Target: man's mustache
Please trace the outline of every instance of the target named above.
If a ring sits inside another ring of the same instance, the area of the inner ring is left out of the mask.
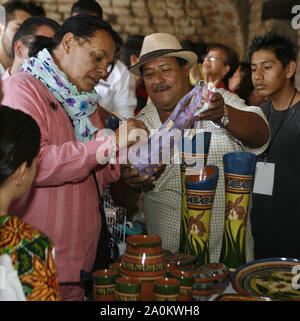
[[[159,90],[171,89],[172,87],[170,85],[162,84],[160,85],[154,86],[153,88],[153,92],[157,93]]]

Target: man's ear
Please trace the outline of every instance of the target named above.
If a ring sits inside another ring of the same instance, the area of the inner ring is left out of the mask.
[[[189,74],[190,72],[191,66],[189,62],[188,62],[183,66],[183,70],[187,78],[188,76],[189,78]]]
[[[17,40],[16,42],[15,40],[14,47],[14,53],[15,57],[19,57],[19,58],[26,59],[26,57],[24,58],[24,51],[25,49],[29,50],[28,49],[21,40]]]
[[[295,74],[296,70],[296,62],[294,61],[290,61],[285,68],[286,74],[286,78],[293,78],[291,77]]]
[[[75,41],[75,37],[73,33],[69,32],[68,33],[67,32],[63,38],[62,43],[61,41],[62,46],[66,53],[69,53],[70,50]]]
[[[137,64],[139,61],[139,57],[135,56],[137,55],[132,54],[131,56],[130,54],[130,64],[131,66]]]

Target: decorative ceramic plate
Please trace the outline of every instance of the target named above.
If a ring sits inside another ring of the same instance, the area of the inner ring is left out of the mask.
[[[248,296],[236,294],[222,294],[218,296],[214,301],[271,301],[271,299],[269,298],[256,297],[252,296]]]
[[[273,259],[265,259],[253,261],[238,268],[232,277],[232,284],[234,288],[239,294],[253,296],[266,297],[277,300],[300,300],[300,289],[297,289],[299,286],[297,274],[300,269],[300,260],[284,258],[275,258]]]

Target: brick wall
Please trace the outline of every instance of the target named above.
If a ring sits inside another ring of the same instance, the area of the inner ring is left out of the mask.
[[[103,9],[105,19],[109,21],[117,32],[125,39],[127,35],[137,34],[141,34],[145,35],[154,32],[168,32],[177,36],[180,40],[189,39],[195,41],[203,40],[206,42],[221,42],[233,46],[242,54],[244,53],[244,38],[239,28],[240,22],[240,18],[237,12],[234,0],[213,0],[207,1],[191,0],[98,0]],[[48,16],[60,23],[69,16],[71,7],[75,0],[36,0],[36,2],[42,4]],[[0,0],[1,5],[6,0]]]

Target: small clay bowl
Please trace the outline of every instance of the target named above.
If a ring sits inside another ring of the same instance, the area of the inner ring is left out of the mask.
[[[177,301],[179,298],[179,289],[180,283],[177,279],[173,278],[165,277],[166,278],[162,278],[155,280],[154,285],[154,300],[157,301]]]
[[[215,263],[210,263],[203,266],[199,267],[199,271],[200,270],[204,272],[209,272],[213,274],[215,283],[222,283],[226,280],[230,273],[228,268],[222,263],[218,263],[214,262]]]
[[[212,289],[215,279],[215,277],[212,271],[208,271],[202,270],[199,268],[198,268],[195,273],[194,284],[194,289],[199,290],[205,290]]]
[[[109,269],[116,270],[118,273],[118,277],[120,274],[121,266],[121,262],[114,262],[109,264]]]
[[[208,301],[210,298],[214,293],[213,289],[209,289],[203,290],[193,289],[192,292],[192,299],[195,301]]]

